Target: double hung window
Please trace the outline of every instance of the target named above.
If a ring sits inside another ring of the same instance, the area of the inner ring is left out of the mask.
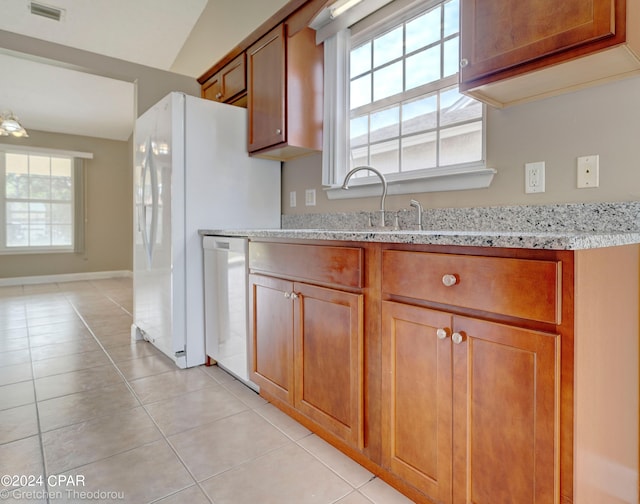
[[[330,103],[348,110],[331,110],[325,106],[325,135],[332,137],[325,140],[325,151],[333,149],[342,155],[327,156],[323,161],[324,184],[337,187],[348,170],[358,166],[371,166],[383,173],[390,183],[390,192],[401,193],[464,188],[470,184],[466,175],[479,173],[492,176],[494,172],[485,168],[484,106],[479,102],[458,92],[459,40],[459,0],[404,2],[397,0],[354,24],[347,33],[344,44],[325,43],[325,58],[328,62],[324,88]],[[376,180],[368,171],[360,171],[354,177],[362,176],[362,184]],[[330,123],[344,120],[347,124],[346,131]],[[331,93],[346,95],[343,101],[332,99]],[[358,194],[344,192],[334,197],[346,197]],[[346,36],[339,33],[334,37]]]
[[[39,251],[74,251],[74,157],[24,152],[0,152],[0,169],[3,225],[0,231],[0,252],[9,253],[17,253]]]

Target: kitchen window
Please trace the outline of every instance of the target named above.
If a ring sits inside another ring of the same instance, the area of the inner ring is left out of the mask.
[[[487,187],[495,172],[485,166],[485,105],[458,92],[459,36],[459,0],[421,2],[396,0],[351,25],[351,29],[341,30],[325,41],[325,144],[323,150],[323,183],[332,188],[328,190],[329,198],[368,196],[379,193],[378,179],[365,171],[355,174],[351,191],[341,191],[339,187],[347,171],[358,166],[372,166],[386,175],[390,194]]]
[[[81,214],[77,199],[82,200],[82,194],[78,195],[78,183],[82,181],[82,160],[72,156],[38,151],[0,151],[0,179],[2,183],[1,197],[2,201],[1,212],[3,224],[0,229],[0,253],[58,252],[77,252],[81,235],[75,224]]]

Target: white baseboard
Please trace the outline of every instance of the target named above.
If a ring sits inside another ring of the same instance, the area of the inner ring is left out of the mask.
[[[65,274],[33,276],[6,278],[0,278],[0,286],[9,286],[28,285],[48,283],[58,283],[79,281],[96,280],[112,278],[121,278],[123,277],[132,278],[132,271],[121,270],[119,271],[112,271],[90,272]]]

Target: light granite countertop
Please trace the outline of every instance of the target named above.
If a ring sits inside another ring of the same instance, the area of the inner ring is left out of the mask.
[[[559,250],[575,250],[608,247],[640,243],[640,202],[598,203],[453,209],[427,209],[423,215],[424,232],[406,228],[415,228],[416,217],[415,210],[402,210],[387,216],[387,227],[370,227],[368,212],[344,214],[304,214],[292,216],[282,215],[282,229],[200,229],[200,235],[217,235],[256,238],[351,241],[393,243],[490,247]],[[394,228],[396,214],[400,230]]]
[[[389,230],[350,231],[344,230],[296,229],[276,229],[230,230],[201,230],[200,235],[213,235],[258,238],[352,241],[415,244],[445,245],[513,248],[560,250],[577,250],[640,243],[640,233],[621,232],[617,233],[546,233],[482,231],[453,231],[441,230],[437,231]]]

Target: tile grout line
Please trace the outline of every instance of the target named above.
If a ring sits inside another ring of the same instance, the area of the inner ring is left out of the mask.
[[[71,307],[82,323],[87,329],[100,348],[105,354],[116,371],[123,379],[127,387],[132,393],[137,401],[142,406],[141,402],[122,373],[95,334],[75,304],[69,298],[66,292],[60,292],[64,299]],[[43,438],[43,433],[40,421],[37,392],[35,385],[35,375],[34,371],[33,360],[31,359],[32,374],[32,378],[38,423],[38,433],[43,464],[46,498],[47,504],[50,504],[48,485],[48,470],[44,451]],[[68,468],[64,472],[71,471],[83,466],[81,465],[76,467]],[[81,423],[99,417],[91,417],[93,418],[83,420],[76,423]],[[27,319],[27,326],[28,338],[30,338],[29,334],[28,317]],[[29,353],[31,358],[31,346],[29,343]],[[152,443],[146,443],[140,446],[145,446]],[[127,450],[119,453],[125,453],[132,450]],[[63,426],[75,425],[75,423]],[[55,284],[58,289],[58,284]]]
[[[208,495],[197,480],[182,458],[171,443],[138,395],[137,394],[127,378],[117,365],[109,353],[99,340],[86,320],[82,315],[76,305],[70,301],[71,305],[100,347],[107,356],[109,360],[123,380],[126,386],[138,402],[140,406],[158,431],[161,437],[177,458],[190,476],[195,484],[202,492],[207,499],[212,502]],[[133,450],[140,447],[136,447],[107,457],[108,458]],[[156,502],[173,494],[169,494],[161,497],[150,502]],[[184,490],[191,487],[190,486],[177,490],[174,494]],[[118,303],[114,303],[121,308],[122,308]],[[111,300],[107,295],[103,296]],[[127,313],[127,310],[122,309]],[[141,446],[152,444],[150,443]]]
[[[154,418],[147,407],[157,401],[145,405],[132,386],[129,380],[112,357],[109,350],[104,346],[93,330],[89,322],[95,313],[90,305],[76,304],[73,297],[73,292],[69,292],[61,292],[61,298],[72,307],[73,311],[102,351],[107,357],[109,362],[114,368],[138,404],[135,408],[141,407],[154,426],[160,438],[105,457],[98,460],[107,460],[123,453],[164,440],[191,478],[193,483],[160,497],[154,498],[149,504],[156,503],[170,497],[176,496],[195,485],[209,503],[215,502],[204,489],[202,484],[197,480],[171,442]],[[358,487],[352,484],[343,477],[326,462],[304,446],[299,443],[313,433],[308,434],[299,439],[287,434],[284,427],[279,427],[275,422],[257,411],[262,405],[256,406],[231,385],[236,383],[246,386],[237,380],[228,382],[217,379],[204,369],[200,369],[198,373],[203,374],[214,384],[226,391],[246,406],[248,411],[252,411],[283,434],[290,441],[285,445],[273,449],[256,457],[245,460],[239,465],[246,464],[257,458],[261,457],[290,445],[292,443],[303,449],[311,457],[347,484],[351,491],[331,502],[335,503],[354,493],[361,495],[368,502],[372,502],[369,498],[359,493],[359,489],[374,479],[375,475]],[[29,356],[31,364],[31,378],[38,422],[38,431],[43,467],[45,474],[47,470],[43,442],[43,434],[40,422],[38,406],[38,397],[35,386],[34,362],[32,358],[27,304],[29,300],[25,300],[23,304],[27,325],[27,336],[29,344]],[[128,315],[131,314],[115,300],[116,293],[111,295],[89,283],[101,297],[114,304]],[[73,468],[68,468],[63,471],[65,473],[80,468],[85,465],[98,462],[94,461],[86,464],[82,464]],[[128,408],[122,412],[108,413],[109,415],[127,414],[134,408]],[[230,468],[217,474],[205,478],[202,482],[204,482],[234,468]],[[92,313],[85,318],[85,309]],[[92,416],[89,420],[108,415]],[[29,299],[36,298],[32,294]],[[247,391],[254,391],[247,387]],[[73,423],[80,423],[88,420]],[[135,376],[131,381],[135,381]]]
[[[32,354],[31,339],[31,331],[29,323],[29,316],[27,308],[27,301],[34,296],[29,295],[24,307],[25,313],[25,319],[27,327],[27,335],[29,352],[29,356],[31,368],[32,382],[38,432],[38,438],[40,447],[40,451],[42,459],[42,467],[44,483],[44,488],[46,503],[50,504],[50,500],[48,480],[48,470],[46,461],[43,437],[43,432],[41,422],[38,395],[35,382],[36,381],[34,363]]]
[[[191,472],[150,413],[125,376],[119,368],[107,350],[98,338],[76,304],[72,301],[67,293],[60,292],[64,301],[70,305],[76,315],[103,352],[108,358],[110,363],[122,379],[125,385],[138,403],[137,407],[141,407],[156,429],[161,438],[104,458],[107,459],[128,452],[140,447],[149,445],[163,439],[168,446],[183,466],[195,484],[207,499],[212,502],[207,494]],[[27,305],[29,299],[24,299],[22,306],[25,318],[31,373],[31,380],[34,398],[34,404],[36,411],[39,447],[42,460],[43,477],[45,488],[46,502],[49,504],[48,470],[44,450],[43,435],[38,404],[38,396],[35,384],[34,362],[32,358]],[[102,296],[112,302],[126,313],[130,313],[111,298],[99,290],[95,289]],[[194,485],[189,485],[170,494],[157,498],[154,502],[178,493]],[[79,468],[83,465],[65,469],[65,473]],[[80,423],[98,418],[98,416],[76,422]],[[213,377],[205,373],[212,382],[218,383]],[[34,295],[27,295],[30,300]],[[127,408],[128,411],[135,408]],[[60,287],[56,284],[56,289]]]

